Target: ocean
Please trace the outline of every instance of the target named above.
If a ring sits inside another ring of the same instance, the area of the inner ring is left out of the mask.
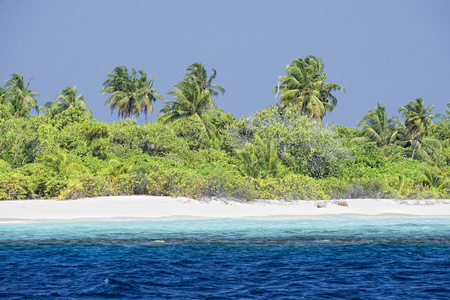
[[[71,222],[21,222],[0,224],[0,299],[260,299],[450,299],[450,218],[366,218],[337,216],[312,219],[225,219],[203,220]]]

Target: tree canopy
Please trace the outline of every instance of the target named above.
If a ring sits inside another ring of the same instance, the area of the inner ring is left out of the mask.
[[[36,97],[40,96],[37,92],[32,92],[29,88],[30,83],[33,77],[25,84],[23,76],[16,74],[12,74],[10,79],[5,83],[6,92],[3,97],[4,98],[3,102],[5,102],[5,96],[6,98],[6,106],[8,106],[12,112],[16,117],[25,117],[29,115],[30,109],[34,108],[34,109],[38,110],[38,107]]]
[[[214,135],[216,132],[215,126],[208,120],[204,116],[204,114],[212,113],[221,114],[221,111],[215,109],[215,105],[212,97],[217,96],[219,92],[223,94],[225,90],[221,86],[211,84],[216,76],[216,72],[213,68],[213,75],[208,78],[207,73],[203,65],[198,63],[194,63],[187,68],[188,72],[182,81],[178,82],[175,86],[175,89],[169,92],[175,99],[174,101],[165,101],[165,106],[161,109],[162,115],[158,118],[166,123],[172,123],[183,118],[190,118],[199,123],[203,129],[210,135]]]
[[[104,104],[111,106],[111,113],[117,109],[118,111],[118,116],[123,118],[138,117],[143,113],[144,113],[147,119],[148,112],[153,113],[153,104],[157,99],[162,100],[162,96],[158,94],[153,87],[154,77],[153,75],[148,81],[147,74],[141,70],[137,71],[133,66],[130,73],[125,66],[117,66],[112,72],[108,73],[107,78],[103,85],[103,89],[101,95],[106,93],[111,94]]]
[[[327,112],[331,112],[337,104],[337,98],[330,92],[337,90],[345,90],[341,85],[330,83],[325,83],[327,75],[323,73],[324,67],[321,59],[314,56],[307,56],[304,58],[299,58],[291,62],[284,71],[288,74],[280,77],[280,86],[275,88],[275,92],[281,91],[280,97],[282,105],[293,105],[303,114],[307,114],[321,121]]]
[[[402,119],[404,119],[404,124],[408,133],[409,133],[411,139],[414,143],[413,150],[411,158],[414,159],[415,150],[417,146],[417,143],[421,137],[424,137],[428,135],[428,131],[433,122],[434,115],[430,113],[434,105],[429,105],[426,109],[423,103],[423,99],[417,97],[416,99],[403,106],[399,110],[399,112],[402,113]]]

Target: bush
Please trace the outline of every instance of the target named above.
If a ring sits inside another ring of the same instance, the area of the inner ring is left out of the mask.
[[[30,194],[29,187],[29,178],[21,174],[9,173],[0,174],[0,200],[12,200],[23,199],[27,198]]]
[[[396,192],[384,182],[378,179],[371,179],[369,180],[363,180],[354,182],[343,186],[342,183],[333,184],[329,188],[329,192],[332,199],[382,199],[389,198],[398,197]]]
[[[244,179],[238,176],[235,176],[229,173],[216,173],[208,178],[207,182],[203,190],[203,197],[208,198],[221,198],[243,200],[250,200],[258,198],[259,196],[258,192],[254,189],[254,184],[249,180]]]
[[[261,190],[260,194],[261,198],[272,199],[299,200],[329,199],[330,197],[325,191],[324,187],[320,180],[317,180],[307,176],[303,175],[292,174],[280,179],[275,179],[268,181],[265,185],[261,186]]]
[[[306,174],[313,177],[320,178],[328,176],[336,176],[339,172],[339,165],[342,160],[348,157],[348,152],[345,148],[341,147],[341,141],[337,134],[335,126],[322,126],[308,116],[302,115],[293,107],[289,107],[283,108],[277,105],[273,105],[266,109],[255,112],[251,117],[247,119],[239,120],[230,126],[227,137],[230,145],[237,148],[244,148],[248,143],[255,144],[257,136],[262,138],[264,142],[273,140],[277,145],[278,156],[284,160],[286,164],[292,167],[295,173],[302,174]]]

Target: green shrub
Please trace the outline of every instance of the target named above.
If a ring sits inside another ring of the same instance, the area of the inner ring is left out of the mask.
[[[343,185],[342,182],[336,182],[328,186],[328,190],[331,198],[336,199],[374,199],[397,198],[398,196],[395,190],[386,184],[383,180],[377,179],[371,179],[367,180],[362,180]]]
[[[304,175],[292,174],[283,178],[270,180],[264,185],[260,187],[260,197],[268,199],[275,199],[298,200],[329,199],[330,197],[325,191],[325,189],[321,181]]]
[[[335,126],[324,126],[313,120],[308,116],[299,114],[295,108],[291,107],[287,107],[283,108],[277,105],[273,105],[268,108],[255,112],[250,118],[239,120],[230,126],[227,136],[227,140],[232,147],[238,148],[242,148],[249,144],[257,144],[257,137],[262,138],[264,142],[273,140],[277,146],[278,157],[285,160],[286,164],[292,167],[295,173],[306,174],[312,177],[319,178],[338,175],[340,162],[348,157],[348,151],[340,145],[343,144],[337,134]]]
[[[29,178],[21,174],[17,174],[10,172],[12,173],[6,173],[0,174],[0,200],[8,200],[25,199],[30,193],[29,188],[28,190],[29,184]]]
[[[207,182],[202,191],[203,197],[208,198],[221,198],[243,200],[250,200],[254,199],[259,198],[259,194],[251,180],[246,179],[239,176],[236,176],[228,172],[222,173],[218,172],[208,177]]]

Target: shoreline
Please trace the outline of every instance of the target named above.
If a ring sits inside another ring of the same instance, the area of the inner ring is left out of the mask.
[[[226,199],[197,200],[183,197],[177,198],[158,196],[109,196],[107,197],[85,198],[70,200],[12,200],[0,201],[0,223],[47,222],[125,221],[135,221],[150,220],[155,221],[217,219],[229,218],[238,219],[278,219],[319,218],[341,216],[380,218],[395,217],[420,218],[450,218],[450,199],[423,200],[367,199],[328,200],[256,200],[245,202]]]

